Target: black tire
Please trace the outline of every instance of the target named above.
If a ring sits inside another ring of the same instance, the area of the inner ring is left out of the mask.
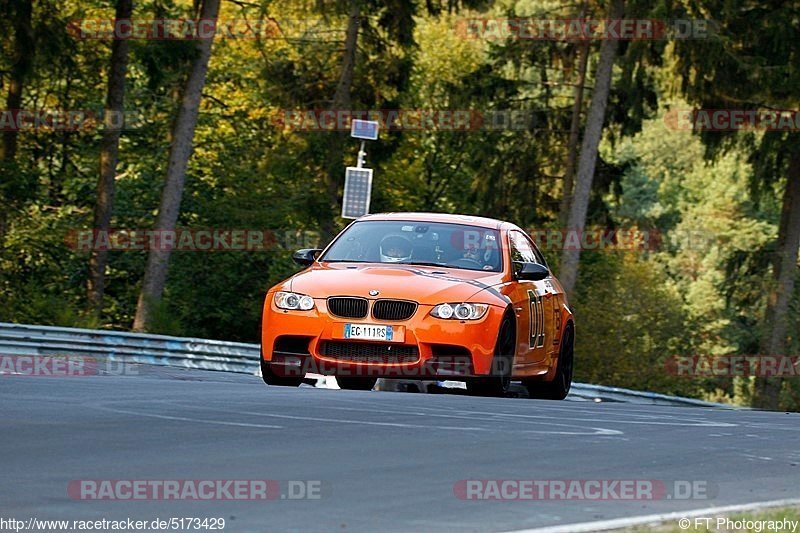
[[[273,371],[270,364],[262,358],[260,360],[261,371],[263,380],[267,385],[274,386],[298,387],[302,383],[303,379],[302,377],[289,377],[276,375]]]
[[[377,381],[377,378],[361,377],[348,377],[336,376],[337,383],[341,389],[350,390],[358,390],[369,391],[373,389]]]
[[[574,329],[570,322],[565,329],[560,349],[559,357],[557,363],[556,375],[553,380],[549,382],[541,381],[530,381],[526,380],[524,383],[528,391],[530,398],[539,399],[562,400],[568,395],[572,382],[574,366]]]
[[[512,371],[515,349],[515,330],[513,318],[506,314],[499,329],[491,368],[489,376],[469,379],[466,384],[468,393],[475,396],[504,397],[510,389]]]

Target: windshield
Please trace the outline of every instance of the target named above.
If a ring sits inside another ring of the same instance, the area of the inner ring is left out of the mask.
[[[400,221],[361,221],[351,225],[338,237],[320,260],[330,262],[361,262],[423,265],[496,272],[502,271],[502,262],[499,248],[500,238],[497,230],[474,226],[444,223]]]

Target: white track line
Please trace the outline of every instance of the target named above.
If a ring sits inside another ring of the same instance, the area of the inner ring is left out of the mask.
[[[105,411],[123,414],[135,415],[166,420],[171,420],[187,422],[193,422],[205,424],[254,428],[275,429],[285,429],[285,426],[269,425],[265,424],[243,423],[220,420],[174,416],[143,412],[131,410],[125,410],[99,405],[90,407]]]
[[[353,424],[388,427],[395,427],[413,429],[419,429],[488,432],[496,432],[495,428],[460,426],[428,425],[394,422],[382,422],[357,419],[349,419],[268,413],[238,410],[236,414],[285,419],[330,423]],[[621,431],[599,427],[590,427],[591,431],[582,430],[572,431],[560,431],[544,429],[518,430],[509,430],[515,433],[528,434],[537,434],[593,436],[612,436],[623,435]],[[189,405],[171,401],[163,400],[169,405],[177,407],[196,409],[202,409],[206,411],[225,411],[205,406]],[[576,427],[568,424],[551,423],[550,425]]]
[[[751,503],[707,508],[631,517],[578,523],[521,530],[516,530],[508,533],[575,533],[603,531],[643,525],[650,525],[683,518],[708,517],[715,515],[743,512],[776,507],[784,507],[800,505],[800,498]]]

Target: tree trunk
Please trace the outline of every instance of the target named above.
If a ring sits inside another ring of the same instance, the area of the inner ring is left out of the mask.
[[[115,180],[121,131],[121,119],[124,108],[125,82],[129,49],[129,41],[125,39],[116,39],[112,44],[106,103],[104,114],[104,129],[102,135],[98,182],[96,188],[97,199],[95,204],[93,230],[100,232],[109,232],[114,198]],[[96,317],[101,315],[105,284],[105,273],[108,254],[107,250],[92,250],[89,262],[88,292],[87,296],[89,308]],[[133,0],[117,0],[115,18],[119,20],[132,18]]]
[[[31,69],[34,55],[34,43],[32,25],[32,0],[13,0],[8,11],[14,15],[12,24],[14,33],[13,52],[5,110],[12,111],[21,110],[23,91],[27,76]],[[2,141],[0,145],[0,166],[4,174],[14,172],[13,167],[17,151],[18,141],[18,130],[13,127],[2,133]],[[5,238],[8,222],[8,209],[4,208],[0,211],[0,250],[4,247]]]
[[[559,217],[560,224],[563,228],[567,224],[573,195],[575,168],[577,160],[580,129],[580,121],[588,60],[591,40],[587,39],[578,44],[578,74],[574,91],[574,100],[573,104],[564,176],[563,192],[560,204]],[[582,11],[581,18],[585,15]]]
[[[800,244],[800,152],[795,148],[791,154],[788,166],[786,187],[784,192],[776,255],[773,264],[773,276],[775,284],[768,297],[764,330],[760,345],[761,355],[769,356],[786,355],[788,326],[789,306],[794,292]],[[757,378],[755,388],[754,406],[762,408],[775,410],[779,408],[779,400],[782,378]]]
[[[167,173],[159,210],[155,226],[155,231],[166,232],[174,231],[179,213],[187,166],[192,150],[193,137],[197,121],[202,90],[204,86],[212,47],[213,38],[198,40],[197,45],[198,54],[194,61],[184,89],[181,106],[173,129]],[[147,330],[153,310],[160,301],[164,291],[171,249],[154,249],[149,252],[142,288],[139,296],[133,330]],[[217,21],[219,12],[220,0],[203,0],[200,19]]]
[[[618,43],[613,38],[602,41],[600,49],[595,85],[587,115],[587,121],[581,146],[574,197],[570,209],[566,231],[583,232],[585,224],[597,156],[597,151],[601,137],[612,76],[612,71]],[[568,296],[572,295],[577,278],[581,250],[570,247],[563,251],[559,274],[559,278]],[[611,0],[608,19],[618,19],[623,15],[624,0]]]
[[[6,109],[10,111],[19,110],[22,104],[22,97],[25,80],[32,65],[34,50],[32,27],[32,0],[17,0],[12,2],[14,40],[13,57],[11,66],[8,92],[6,102]],[[18,135],[17,129],[12,128],[3,132],[3,141],[0,147],[0,157],[4,162],[13,160],[16,156]]]
[[[324,244],[328,242],[336,235],[336,229],[334,221],[340,209],[338,197],[340,184],[344,173],[343,158],[343,152],[348,132],[332,132],[328,150],[326,165],[326,190],[328,202],[330,206],[329,212],[322,213],[321,228],[321,239]],[[357,48],[358,34],[360,22],[360,12],[358,0],[350,0],[348,22],[346,33],[345,44],[339,81],[336,88],[330,109],[335,112],[351,109],[351,91]]]

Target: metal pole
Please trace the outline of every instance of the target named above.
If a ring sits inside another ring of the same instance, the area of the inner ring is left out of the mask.
[[[365,141],[362,140],[359,152],[358,151],[357,168],[362,168],[366,154],[364,150],[365,146]]]

